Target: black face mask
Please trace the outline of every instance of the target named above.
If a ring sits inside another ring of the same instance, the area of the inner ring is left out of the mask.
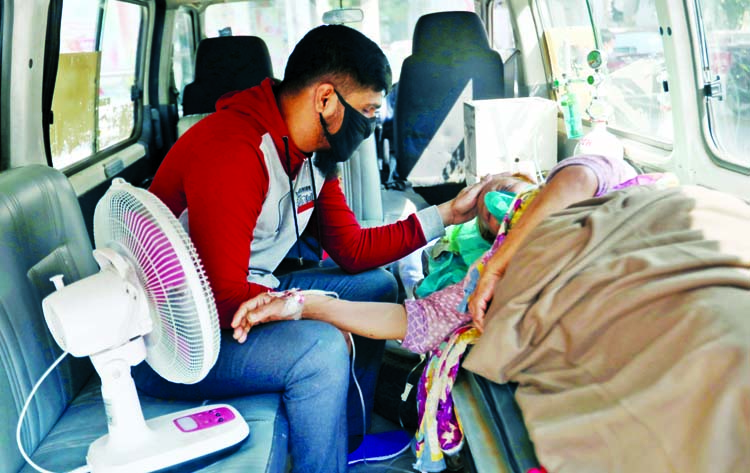
[[[353,153],[365,139],[371,135],[374,130],[376,123],[376,118],[367,118],[349,105],[339,93],[334,89],[339,101],[343,104],[345,109],[341,128],[334,134],[330,134],[322,115],[323,114],[319,114],[321,124],[323,128],[324,134],[331,147],[331,151],[327,153],[334,162],[343,162],[350,158]]]

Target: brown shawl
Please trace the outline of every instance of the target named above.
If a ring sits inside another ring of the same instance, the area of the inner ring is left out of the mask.
[[[468,356],[463,367],[497,382],[515,381],[520,384],[516,395],[540,461],[554,473],[649,472],[750,472],[750,206],[732,196],[698,187],[686,186],[663,190],[635,187],[581,203],[543,221],[512,260],[495,293],[483,336]]]

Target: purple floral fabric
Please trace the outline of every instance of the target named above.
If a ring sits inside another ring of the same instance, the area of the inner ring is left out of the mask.
[[[423,373],[418,386],[417,400],[419,427],[415,437],[416,462],[414,467],[423,472],[442,472],[445,468],[444,455],[456,455],[463,445],[463,435],[459,420],[455,410],[451,393],[460,365],[461,360],[468,346],[474,343],[478,336],[476,329],[465,326],[458,329],[434,350]]]
[[[403,347],[415,353],[425,353],[435,349],[450,334],[457,328],[471,321],[470,313],[462,313],[457,309],[463,298],[463,281],[433,293],[423,299],[405,301],[406,310],[408,315],[406,335],[402,343]]]

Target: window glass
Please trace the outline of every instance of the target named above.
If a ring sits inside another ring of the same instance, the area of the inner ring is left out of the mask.
[[[706,99],[709,110],[711,135],[724,158],[750,168],[750,0],[700,0],[699,5],[703,20],[706,44],[708,53],[708,70],[705,80],[713,80],[719,75],[723,91],[723,100]]]
[[[142,11],[140,7],[134,4],[109,0],[105,11],[101,41],[101,64],[98,95],[98,125],[99,137],[97,151],[105,149],[130,137],[135,126],[134,104],[131,98],[132,89],[136,82],[136,64]]]
[[[508,5],[508,0],[495,0],[493,7],[492,47],[500,53],[503,61],[507,61],[508,59],[516,50],[513,29],[510,12]]]
[[[298,40],[311,28],[321,23],[320,19],[322,14],[316,14],[316,1],[294,2],[294,11],[287,13],[287,6],[290,2],[255,1],[217,4],[209,6],[205,11],[204,24],[204,37],[212,37],[236,35],[249,35],[261,37],[268,47],[271,56],[274,75],[279,78],[283,77],[283,72],[287,57]]]
[[[190,11],[182,7],[176,12],[175,23],[175,28],[173,38],[173,70],[174,84],[181,98],[185,86],[193,81],[194,77],[194,53],[195,49],[193,29],[192,15]],[[179,108],[179,113],[182,113],[180,99]]]
[[[667,80],[662,41],[659,31],[654,0],[629,1],[625,0],[592,0],[588,3],[584,0],[549,0],[543,4],[543,21],[554,79],[561,80],[563,74],[576,84],[575,89],[581,103],[587,108],[592,95],[598,96],[608,107],[608,123],[610,127],[670,144],[673,139],[671,102],[664,85]],[[598,30],[599,49],[604,55],[605,64],[596,71],[589,67],[586,56],[596,45],[592,24]]]
[[[136,67],[139,37],[143,16],[143,8],[135,4],[111,0],[66,0],[63,6],[59,63],[52,106],[53,122],[50,128],[50,140],[53,166],[57,168],[65,168],[98,152],[126,140],[132,135],[135,124],[135,109],[131,96],[136,77]]]
[[[214,4],[206,9],[204,23],[206,37],[214,37],[222,35],[252,35],[261,37],[267,44],[272,59],[274,75],[282,79],[286,60],[297,42],[312,28],[321,24],[324,11],[339,7],[339,0],[300,0],[288,2],[262,1]],[[398,80],[402,62],[411,52],[411,39],[416,21],[421,15],[438,11],[455,10],[474,11],[474,0],[417,0],[406,2],[399,0],[382,0],[378,2],[370,0],[341,1],[343,8],[361,8],[364,12],[364,21],[347,25],[361,31],[380,45],[388,58],[393,71],[393,82]],[[290,3],[294,8],[286,10]]]
[[[583,78],[588,72],[585,67],[586,63],[586,54],[595,47],[595,40],[585,0],[549,0],[540,5],[545,39],[547,46],[553,75],[555,79],[561,79],[563,74],[570,78]]]
[[[441,11],[474,11],[474,0],[424,0],[405,2],[398,0],[381,0],[380,2],[364,1],[358,7],[363,8],[366,18],[380,18],[376,23],[370,25],[363,23],[359,29],[380,44],[389,60],[393,73],[393,83],[397,82],[403,61],[412,53],[412,37],[417,20],[423,15]]]

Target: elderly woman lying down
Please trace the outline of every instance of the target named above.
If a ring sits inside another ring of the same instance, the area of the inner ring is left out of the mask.
[[[713,472],[750,471],[750,238],[750,205],[726,194],[693,186],[672,187],[636,186],[580,202],[541,220],[518,246],[495,287],[483,324],[484,332],[466,358],[463,367],[496,382],[517,381],[516,399],[521,409],[538,457],[550,472],[646,471]],[[318,297],[307,297],[302,315],[329,320],[345,329],[375,336],[399,338],[406,335],[408,327],[403,307],[386,305],[374,307]],[[285,305],[285,299],[267,299],[249,308],[236,320],[251,319],[268,307]]]

